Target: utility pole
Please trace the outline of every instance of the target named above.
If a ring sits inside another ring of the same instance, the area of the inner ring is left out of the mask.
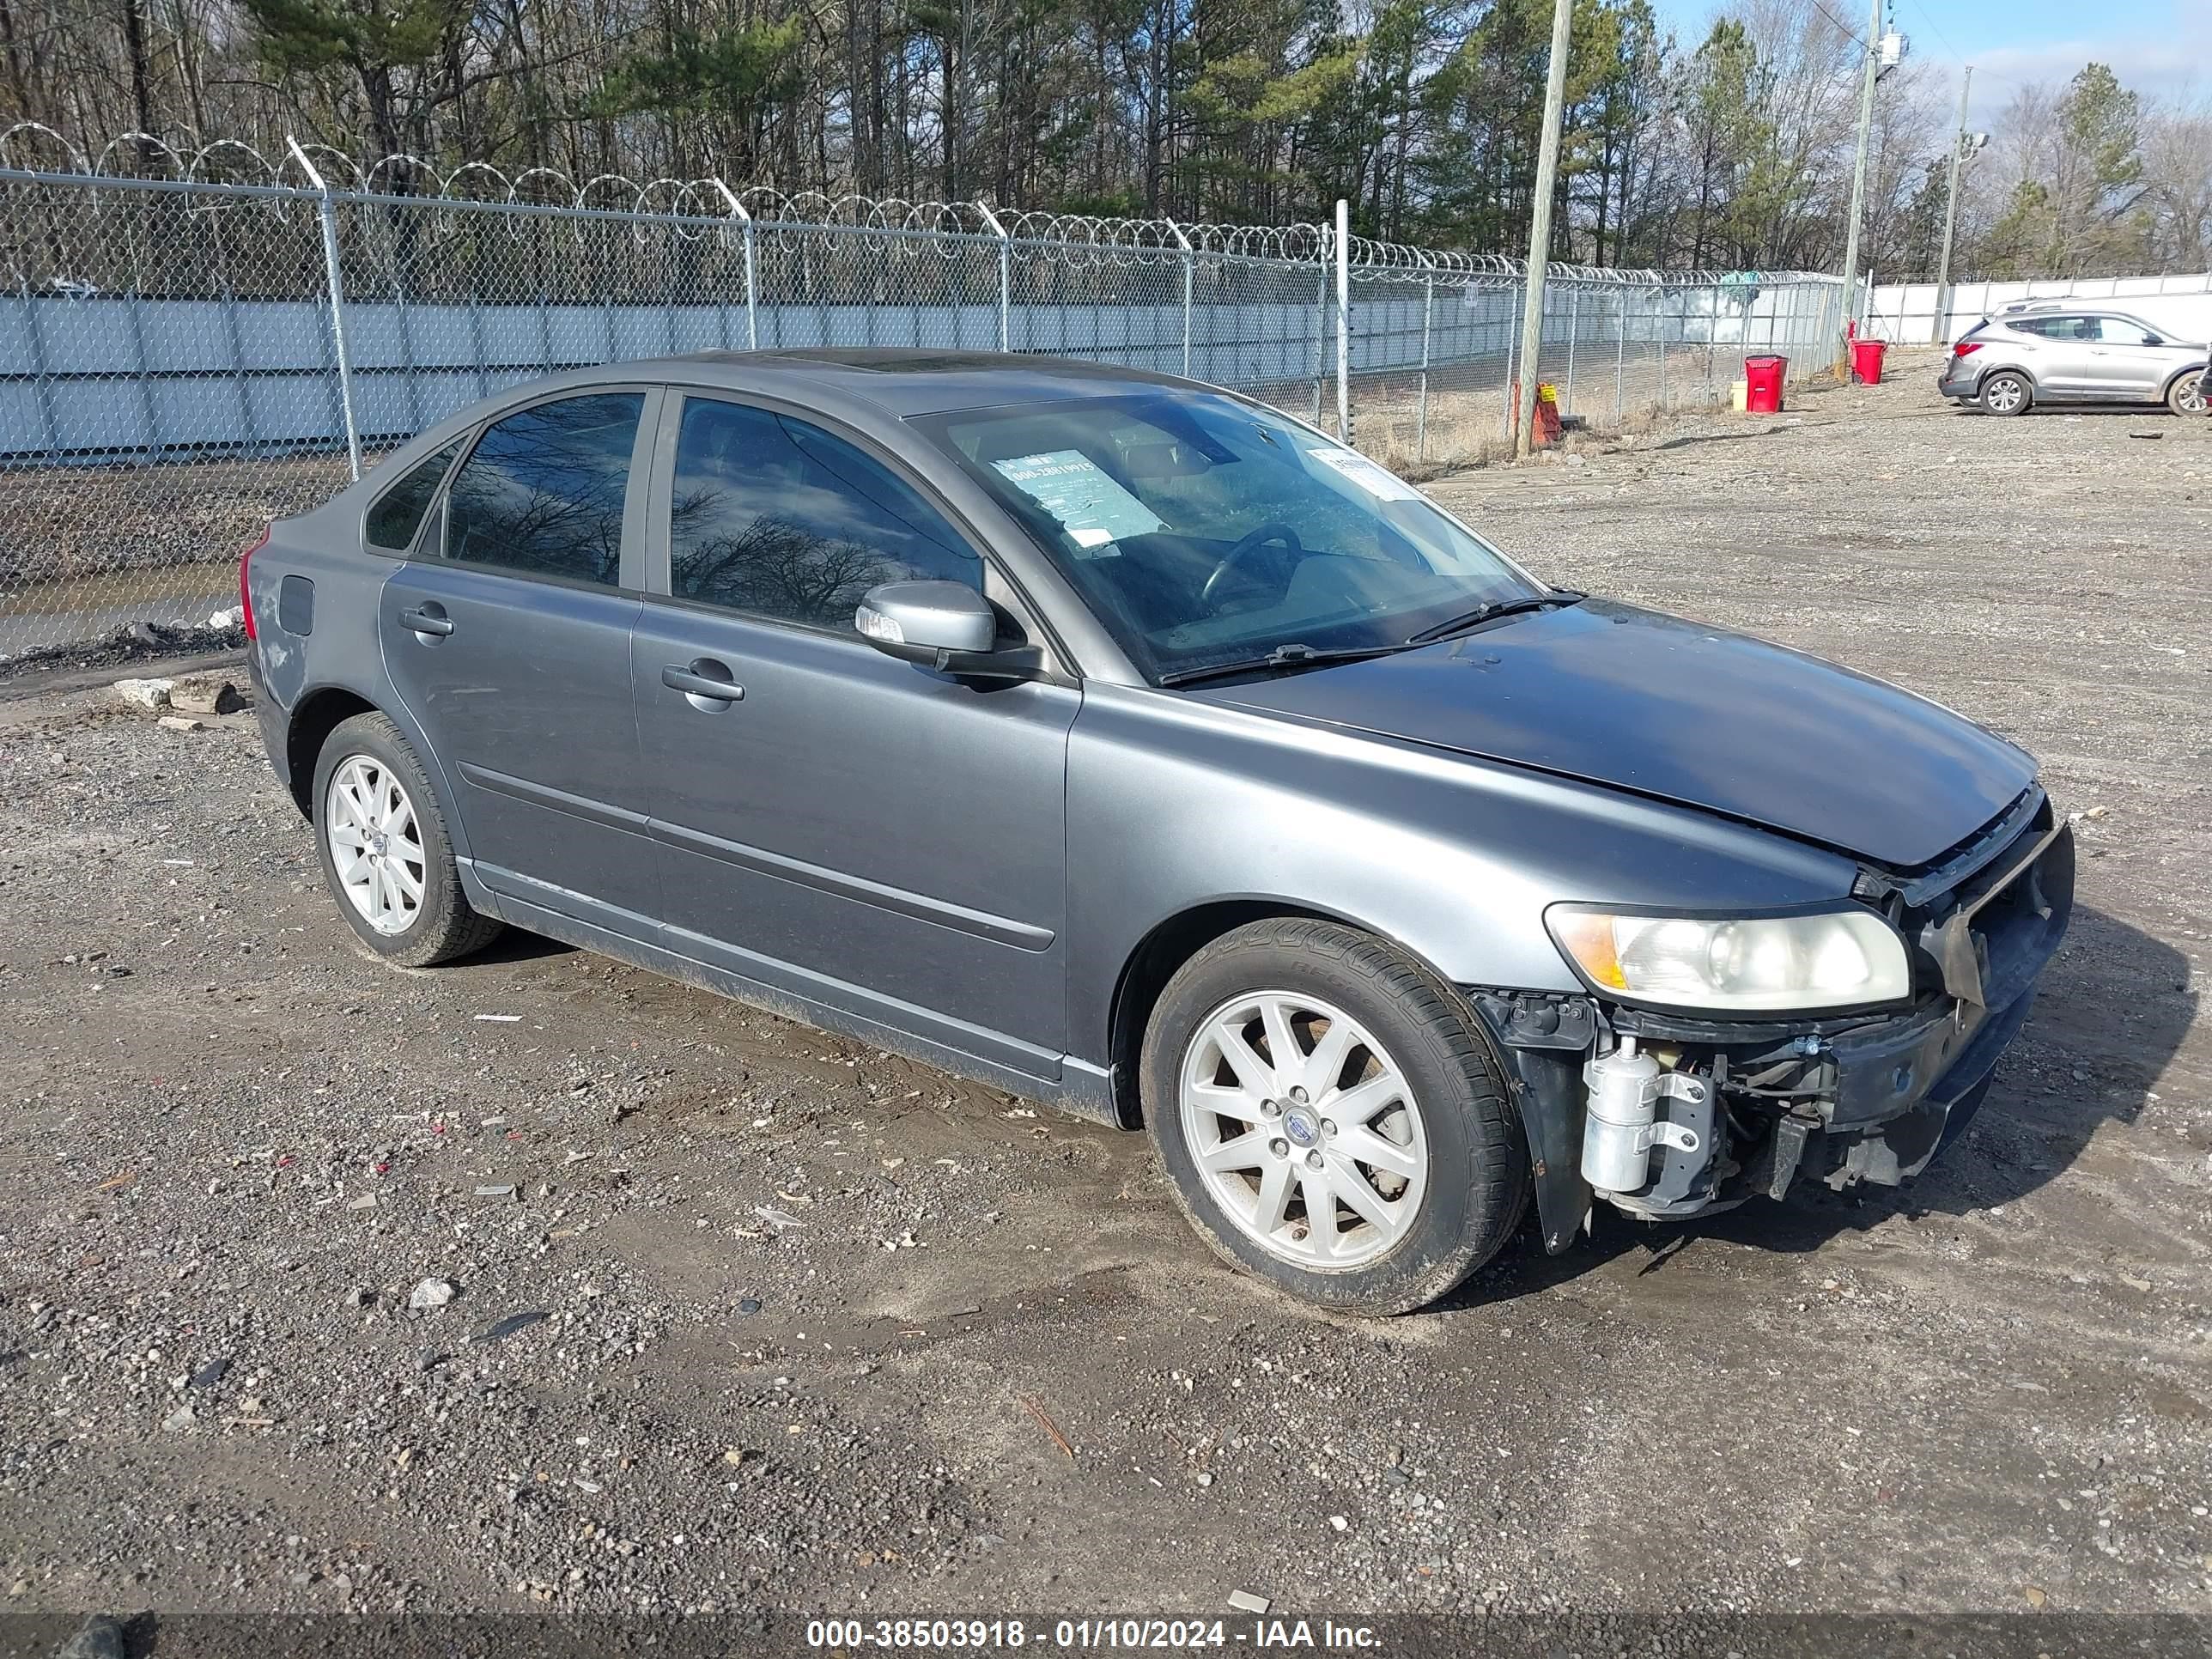
[[[1858,319],[1859,305],[1856,293],[1860,234],[1881,29],[1883,0],[1871,0],[1869,27],[1867,40],[1844,274],[1844,300],[1847,320],[1855,324]],[[1848,375],[1848,349],[1844,339],[1837,340],[1834,371],[1838,380]]]
[[[1525,459],[1530,454],[1543,317],[1543,292],[1552,233],[1553,205],[1563,121],[1565,84],[1573,0],[1553,0],[1553,15],[1541,136],[1534,187],[1529,249],[1526,269],[1526,304],[1521,348],[1521,378],[1515,425],[1516,458]]]
[[[1949,276],[1961,161],[1968,144],[1966,121],[1972,65],[1964,65],[1959,106],[1959,125],[1949,163],[1946,213],[1940,257],[1934,317],[1931,323],[1931,343],[1946,344],[1951,294]]]

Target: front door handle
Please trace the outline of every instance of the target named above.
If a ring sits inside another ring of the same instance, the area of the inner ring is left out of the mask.
[[[699,659],[688,665],[665,665],[661,676],[663,685],[683,693],[691,705],[703,712],[722,708],[744,698],[744,688],[734,681],[726,665],[713,659]]]
[[[427,605],[403,609],[399,613],[399,620],[411,631],[419,635],[443,637],[453,633],[455,625],[435,604]]]

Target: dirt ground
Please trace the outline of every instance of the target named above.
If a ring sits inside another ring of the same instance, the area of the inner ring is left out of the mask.
[[[1100,1131],[593,957],[513,936],[481,961],[421,974],[387,970],[350,947],[246,714],[183,733],[88,690],[0,692],[0,1607],[15,1610],[785,1609],[846,1614],[1103,1610],[1219,1614],[1239,1589],[1297,1611],[2212,1613],[2212,1040],[2200,1005],[2212,919],[2212,423],[2120,412],[1990,419],[1948,409],[1913,356],[1888,386],[1800,392],[1780,422],[1705,416],[1596,453],[1443,482],[1437,495],[1554,580],[1759,632],[1921,690],[2031,746],[2082,838],[2075,927],[1975,1130],[1911,1188],[1653,1230],[1603,1213],[1592,1242],[1553,1260],[1525,1235],[1441,1311],[1376,1324],[1322,1316],[1229,1273],[1184,1231],[1141,1137]],[[410,1310],[424,1279],[451,1285],[450,1306]]]

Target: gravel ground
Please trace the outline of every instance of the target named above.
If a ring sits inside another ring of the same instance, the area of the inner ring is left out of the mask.
[[[2212,909],[2206,702],[2212,695],[2212,423],[2107,413],[1996,420],[1950,411],[1912,360],[1890,386],[1800,393],[1783,422],[1708,416],[1589,454],[1446,481],[1437,495],[1558,580],[1756,630],[1922,689],[2033,746],[2084,842],[2076,927],[1975,1131],[1912,1188],[1657,1230],[1601,1215],[1595,1241],[1554,1260],[1524,1237],[1443,1310],[1380,1324],[1322,1316],[1227,1273],[1183,1230],[1140,1136],[1118,1136],[588,955],[513,936],[481,961],[422,974],[389,971],[350,947],[246,714],[179,732],[82,689],[0,700],[0,1587],[18,1612],[400,1609],[1219,1612],[1237,1589],[1310,1610],[2212,1611],[2212,1046],[2197,1008]]]

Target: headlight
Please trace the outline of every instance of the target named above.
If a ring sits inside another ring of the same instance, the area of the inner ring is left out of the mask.
[[[1871,912],[1856,908],[1790,916],[1703,919],[1620,914],[1592,906],[1550,906],[1544,918],[1556,944],[1594,987],[1632,1000],[1700,1012],[1756,1012],[1847,1008],[1899,1000],[1911,993],[1911,973],[1904,941],[1889,923]]]

